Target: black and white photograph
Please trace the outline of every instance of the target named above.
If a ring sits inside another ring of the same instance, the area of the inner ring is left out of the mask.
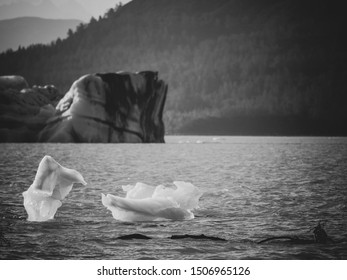
[[[103,260],[152,261],[154,266],[157,260],[212,261],[210,266],[192,267],[184,275],[190,279],[208,275],[223,279],[239,275],[252,276],[252,267],[233,267],[230,261],[264,260],[331,261],[347,265],[347,18],[342,1],[300,0],[0,0],[0,268],[8,261],[29,260]],[[94,275],[118,275],[104,266]],[[218,268],[218,260],[224,264]]]

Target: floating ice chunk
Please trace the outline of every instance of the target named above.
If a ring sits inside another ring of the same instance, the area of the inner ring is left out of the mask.
[[[71,190],[74,183],[80,183],[86,186],[86,183],[80,173],[75,170],[66,168],[62,166],[51,157],[46,155],[41,161],[38,168],[34,181],[27,191],[23,192],[24,202],[24,206],[27,212],[29,221],[45,221],[53,218],[58,208],[62,205],[61,200],[63,200]]]
[[[194,214],[190,211],[198,207],[198,201],[202,194],[200,190],[191,183],[176,181],[173,187],[166,187],[162,185],[155,187],[147,185],[142,183],[138,183],[134,186],[126,186],[122,189],[127,192],[126,197],[124,198],[112,195],[113,194],[102,195],[102,202],[105,207],[111,211],[114,218],[123,221],[150,221],[166,219],[177,220],[194,219]]]
[[[124,186],[122,187],[124,191],[127,191],[126,198],[133,198],[137,199],[151,197],[155,189],[155,187],[154,186],[150,186],[146,184],[138,182],[135,186],[130,185]]]

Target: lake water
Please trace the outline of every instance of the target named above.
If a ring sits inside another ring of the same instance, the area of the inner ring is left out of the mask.
[[[0,258],[5,259],[347,259],[347,138],[310,137],[231,137],[167,136],[165,144],[0,144],[0,223],[1,227]],[[204,193],[199,202],[200,209],[194,209],[195,219],[186,221],[139,222],[133,223],[116,221],[101,202],[101,193],[124,196],[121,186],[143,182],[151,185],[168,184],[178,180],[190,182],[201,189]],[[51,155],[64,166],[78,170],[89,185],[85,187],[77,183],[59,208],[54,220],[45,222],[29,222],[23,204],[22,192],[28,189],[34,179],[39,162],[45,154]],[[294,244],[284,241],[256,243],[264,238],[285,235],[313,238],[309,231],[320,221],[325,221],[327,234],[337,242],[333,244]],[[174,240],[167,238],[176,234],[202,234],[228,239],[223,241],[184,239]],[[121,240],[116,237],[136,233],[150,236],[151,240]]]

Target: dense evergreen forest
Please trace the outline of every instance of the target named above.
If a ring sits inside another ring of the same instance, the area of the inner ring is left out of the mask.
[[[92,18],[88,24],[80,24],[75,31],[69,30],[67,39],[58,39],[49,45],[36,45],[0,54],[0,75],[18,74],[24,76],[30,84],[54,84],[62,91],[66,91],[77,78],[87,73],[101,72],[158,70],[161,77],[169,83],[169,89],[164,118],[167,133],[242,134],[298,134],[347,135],[347,46],[346,33],[347,19],[340,1],[304,0],[134,0],[128,4],[110,9],[104,16],[97,19]]]

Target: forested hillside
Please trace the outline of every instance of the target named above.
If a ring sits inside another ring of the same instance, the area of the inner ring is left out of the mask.
[[[134,0],[126,5],[109,10],[104,16],[85,25],[81,24],[75,31],[70,31],[66,40],[57,40],[49,46],[38,45],[15,51],[9,51],[0,55],[0,75],[17,74],[24,76],[30,84],[53,84],[63,91],[67,90],[73,81],[82,75],[88,73],[125,70],[129,71],[158,70],[161,77],[169,83],[169,89],[165,112],[165,121],[168,132],[234,134],[347,134],[347,44],[345,27],[347,19],[339,1],[259,0]]]

